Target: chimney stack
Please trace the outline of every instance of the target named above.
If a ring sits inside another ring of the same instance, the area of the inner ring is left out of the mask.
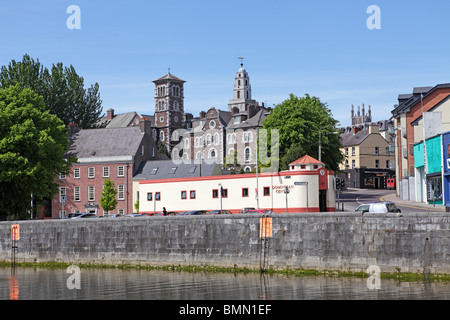
[[[112,120],[114,117],[114,109],[111,108],[107,110],[107,120]]]

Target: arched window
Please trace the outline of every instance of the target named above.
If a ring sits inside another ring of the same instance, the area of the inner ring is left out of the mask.
[[[198,159],[201,159],[202,157],[202,151],[201,153],[200,151],[196,153],[196,157],[194,158]]]
[[[214,136],[214,143],[215,145],[219,145],[220,141],[220,138],[218,133],[215,133]]]
[[[240,91],[237,91],[237,99],[240,99]]]
[[[248,146],[246,149],[245,147],[245,162],[250,162],[251,158],[251,150]]]
[[[206,136],[206,145],[210,145],[211,143],[211,136],[212,135],[208,134]]]
[[[209,153],[209,158],[216,158],[217,156],[216,150],[215,149],[211,149]]]

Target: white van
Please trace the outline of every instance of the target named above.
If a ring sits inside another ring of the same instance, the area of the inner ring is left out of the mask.
[[[360,212],[363,214],[367,212],[372,213],[386,213],[390,212],[397,213],[402,211],[396,207],[395,203],[391,202],[381,202],[379,203],[375,203],[363,204],[358,207],[355,211]]]

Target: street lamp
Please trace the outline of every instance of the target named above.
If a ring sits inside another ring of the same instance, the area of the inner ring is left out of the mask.
[[[318,159],[321,163],[322,154],[322,150],[321,150],[322,145],[321,138],[322,132],[321,134],[322,129],[320,127],[319,129],[319,148],[318,155]],[[340,134],[340,132],[334,131],[335,132],[330,132],[324,134],[330,135],[328,134]]]
[[[222,200],[223,188],[221,183],[219,183],[220,191],[220,214],[222,214]]]

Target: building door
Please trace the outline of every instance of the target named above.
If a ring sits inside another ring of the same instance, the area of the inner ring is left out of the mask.
[[[322,212],[326,212],[327,210],[326,192],[328,191],[324,190],[319,190],[319,211]]]

